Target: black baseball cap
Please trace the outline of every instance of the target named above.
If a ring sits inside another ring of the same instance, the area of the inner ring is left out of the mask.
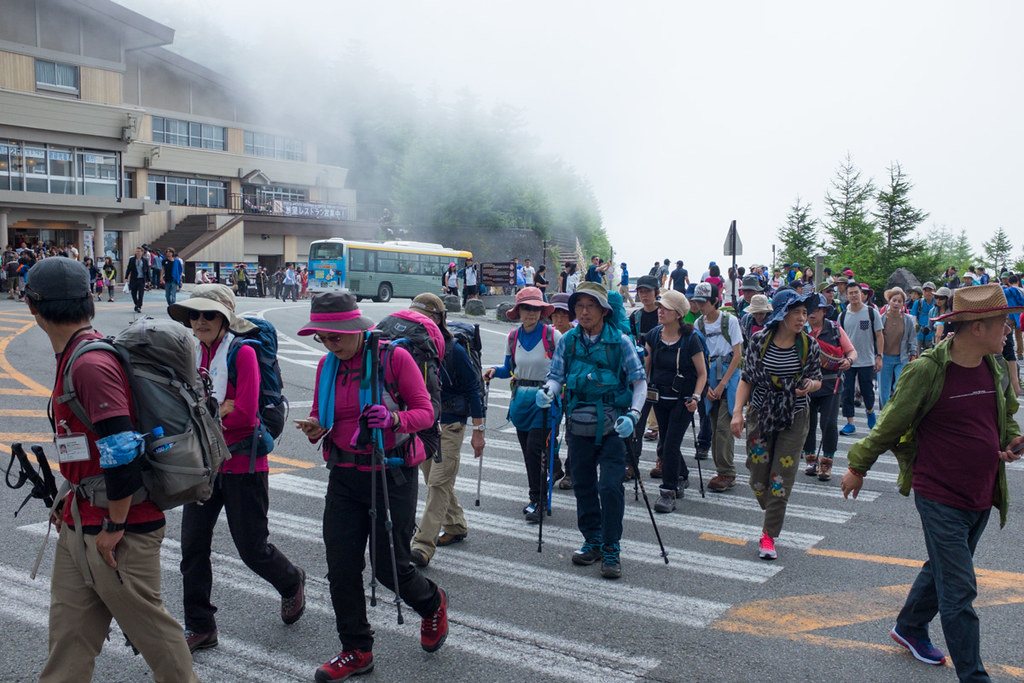
[[[83,299],[91,296],[89,285],[89,272],[85,265],[75,260],[59,256],[54,256],[40,260],[29,269],[26,277],[25,294],[34,301],[50,301]]]

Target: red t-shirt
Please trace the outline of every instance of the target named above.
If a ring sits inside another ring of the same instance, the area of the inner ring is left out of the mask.
[[[112,354],[101,351],[92,351],[82,355],[72,366],[72,385],[92,424],[109,418],[127,415],[134,420],[129,394],[127,379],[119,362]],[[101,437],[88,429],[73,413],[68,405],[59,403],[57,399],[63,392],[63,378],[66,358],[70,358],[75,348],[85,340],[103,338],[100,333],[93,331],[76,337],[64,353],[56,355],[58,369],[52,396],[54,417],[59,433],[65,433],[62,421],[75,433],[86,433],[91,457],[88,461],[60,463],[59,468],[63,477],[73,484],[78,484],[84,478],[102,474],[96,440]],[[162,520],[165,515],[152,503],[147,501],[131,507],[125,522],[129,524],[140,524]],[[106,508],[93,507],[87,500],[78,500],[83,527],[99,525],[108,512]],[[63,522],[73,526],[70,498],[64,506]]]
[[[1000,447],[995,383],[991,371],[985,362],[974,368],[966,368],[951,362],[947,365],[946,378],[940,398],[921,422],[918,429],[918,455],[913,468],[913,488],[917,493],[930,500],[963,510],[984,511],[992,506],[997,474]]]

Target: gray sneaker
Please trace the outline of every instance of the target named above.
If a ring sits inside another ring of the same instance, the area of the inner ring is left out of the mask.
[[[661,513],[668,513],[674,511],[676,508],[676,492],[671,489],[659,489],[660,495],[654,507],[655,511]]]

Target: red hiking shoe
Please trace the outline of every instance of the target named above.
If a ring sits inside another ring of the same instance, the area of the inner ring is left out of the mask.
[[[342,652],[318,668],[315,674],[315,682],[320,683],[328,683],[346,680],[351,676],[366,674],[373,670],[374,665],[372,652],[357,650],[342,651]]]
[[[435,652],[442,646],[446,639],[448,631],[447,606],[448,602],[446,592],[439,587],[438,590],[441,598],[440,605],[432,616],[421,620],[421,647],[428,652]]]

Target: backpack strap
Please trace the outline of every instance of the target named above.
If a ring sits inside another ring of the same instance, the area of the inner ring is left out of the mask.
[[[518,344],[518,336],[521,326],[517,326],[511,331],[509,335],[511,349],[511,353],[512,369],[514,373],[515,367],[515,354],[516,348]]]
[[[64,393],[56,399],[58,404],[67,404],[72,413],[85,425],[88,430],[92,431],[94,426],[80,401],[74,388],[71,371],[74,363],[84,354],[92,350],[103,350],[112,353],[121,365],[125,366],[120,354],[110,341],[106,339],[84,341],[78,345],[65,365],[63,380]],[[126,376],[130,376],[126,370]]]
[[[545,324],[542,333],[542,340],[544,344],[546,357],[550,360],[552,359],[555,351],[554,336],[554,330],[553,326]]]

